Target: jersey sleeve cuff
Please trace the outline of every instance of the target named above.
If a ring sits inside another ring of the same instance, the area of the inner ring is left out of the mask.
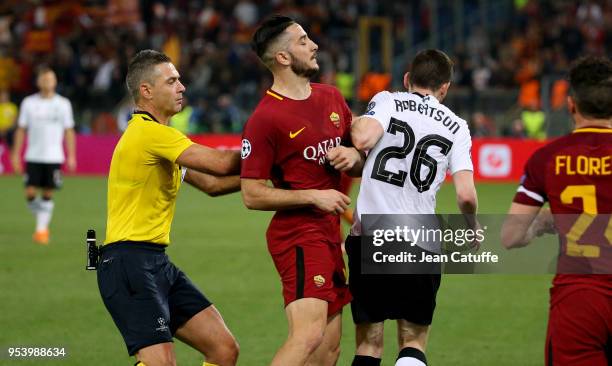
[[[241,173],[240,178],[243,179],[266,179],[266,180],[270,179],[270,176],[261,174],[246,172],[248,173]]]
[[[533,206],[543,206],[545,201],[544,197],[523,187],[524,186],[519,186],[517,192],[514,197],[513,202],[526,205]]]
[[[469,171],[474,172],[474,169],[472,165],[464,165],[466,166],[461,166],[456,168],[454,167],[450,170],[451,174],[452,175],[453,175],[458,172],[463,171]]]
[[[186,138],[186,139],[179,148],[176,149],[177,154],[173,157],[172,161],[176,163],[176,161],[181,154],[188,148],[194,144],[195,143],[188,138]]]

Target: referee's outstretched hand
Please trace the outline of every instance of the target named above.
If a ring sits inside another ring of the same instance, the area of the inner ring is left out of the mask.
[[[313,204],[319,209],[323,211],[328,213],[339,214],[343,213],[348,207],[351,202],[350,198],[344,194],[336,190],[332,189],[325,190],[312,190],[313,198]]]

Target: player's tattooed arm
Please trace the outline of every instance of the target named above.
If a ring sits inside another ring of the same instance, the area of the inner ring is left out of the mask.
[[[373,148],[384,133],[382,125],[375,119],[363,116],[353,120],[351,127],[351,137],[353,145],[355,148],[361,151],[368,151]]]
[[[182,166],[205,173],[220,176],[235,175],[240,173],[240,151],[220,150],[197,144],[194,144],[189,147],[177,158],[176,163]]]
[[[225,176],[221,177],[199,172],[188,168],[184,180],[191,185],[212,197],[223,195],[239,191],[240,189],[240,179],[239,175]]]
[[[337,170],[341,171],[352,177],[360,177],[365,161],[365,153],[360,151],[353,147],[338,146],[331,149],[327,152],[326,158],[330,165]]]
[[[543,209],[539,206],[534,206],[517,203],[512,203],[507,216],[504,221],[501,232],[501,238],[502,244],[505,248],[509,249],[527,246],[535,237],[540,236],[546,233],[555,233],[553,217],[549,209]]]

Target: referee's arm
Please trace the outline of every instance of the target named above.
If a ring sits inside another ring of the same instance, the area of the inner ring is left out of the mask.
[[[196,170],[187,169],[184,181],[212,197],[223,195],[239,191],[241,182],[239,175],[235,175],[220,177],[195,171]]]
[[[221,150],[214,149],[209,147],[197,144],[194,144],[189,147],[176,159],[176,163],[182,166],[204,173],[220,176],[236,175],[240,173],[240,162],[241,160],[239,151]]]

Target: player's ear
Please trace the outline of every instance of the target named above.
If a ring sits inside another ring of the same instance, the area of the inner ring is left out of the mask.
[[[569,113],[573,115],[574,114],[576,114],[577,110],[575,101],[574,100],[571,96],[567,96],[567,104]]]
[[[408,90],[410,90],[410,85],[409,72],[407,72],[404,74],[403,83],[404,87]]]
[[[441,85],[439,96],[440,94],[440,101],[446,97],[444,96],[446,96],[451,83],[450,81]]]
[[[291,64],[291,56],[288,52],[284,51],[280,51],[276,52],[275,57],[276,61],[279,65],[288,66]]]

